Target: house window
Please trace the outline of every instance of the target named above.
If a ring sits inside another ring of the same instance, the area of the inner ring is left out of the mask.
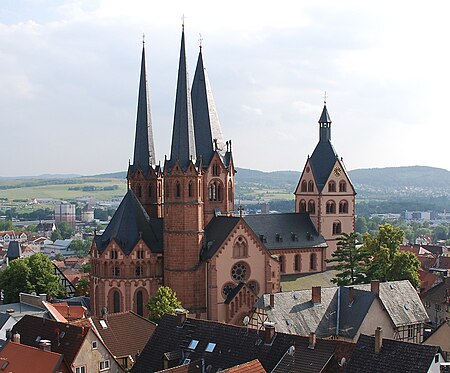
[[[346,182],[343,180],[342,179],[339,183],[339,192],[345,192],[347,191]]]
[[[105,361],[100,362],[100,371],[102,371],[106,370],[110,368],[110,362],[109,360],[105,360]]]
[[[317,266],[317,254],[315,253],[311,253],[310,256],[310,270],[316,270]]]
[[[75,373],[86,373],[86,366],[82,366],[80,367],[76,367],[75,369]]]
[[[313,181],[309,181],[308,184],[308,192],[314,192],[314,185]]]
[[[336,205],[334,201],[328,201],[326,204],[326,213],[328,214],[332,214],[336,213]]]
[[[336,183],[334,181],[330,181],[328,184],[328,192],[336,192]]]
[[[311,199],[308,203],[308,212],[313,215],[314,213],[315,215],[315,202],[312,200]]]
[[[301,184],[301,192],[307,192],[307,183],[304,179]]]
[[[414,338],[415,334],[415,329],[414,325],[408,325],[408,339]]]
[[[339,213],[348,213],[348,202],[344,200],[339,203]]]
[[[306,202],[305,200],[301,200],[299,204],[299,212],[302,213],[306,212]]]
[[[92,341],[92,349],[97,349],[98,348],[97,343],[97,341]]]
[[[113,266],[112,272],[112,276],[115,277],[119,277],[120,275],[120,267],[115,266],[114,268]]]
[[[136,277],[140,277],[143,276],[143,267],[139,265],[135,267],[135,275]]]
[[[296,272],[300,272],[301,270],[301,256],[300,254],[296,254],[294,258],[294,269]]]
[[[285,266],[285,257],[284,255],[280,255],[279,258],[280,268],[280,272],[283,273],[284,273],[286,269]]]
[[[236,258],[240,258],[247,257],[248,255],[248,245],[246,240],[243,236],[239,236],[235,241],[233,247],[233,257]]]
[[[334,222],[333,225],[332,230],[332,234],[334,235],[338,235],[342,233],[341,222]]]

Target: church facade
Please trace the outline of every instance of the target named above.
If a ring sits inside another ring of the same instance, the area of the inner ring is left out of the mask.
[[[148,313],[145,305],[161,285],[171,286],[191,316],[240,324],[261,294],[281,291],[281,275],[325,271],[327,252],[341,232],[354,231],[354,191],[343,164],[338,158],[331,145],[330,130],[331,122],[325,105],[320,121],[320,140],[313,154],[307,161],[296,191],[295,213],[242,216],[241,211],[236,215],[234,202],[235,172],[231,140],[224,141],[208,77],[204,66],[201,46],[191,90],[186,69],[185,37],[183,28],[181,43],[170,158],[165,159],[163,166],[156,163],[146,71],[145,50],[143,46],[133,162],[127,170],[128,190],[116,212],[102,235],[96,235],[91,246],[91,310],[94,315],[100,315],[106,308],[110,313],[131,310],[145,317]],[[328,213],[327,203],[331,200],[338,204],[346,202],[346,208]],[[333,192],[323,186],[333,182],[338,186]],[[340,189],[344,180],[345,192]],[[341,229],[334,228],[338,221]]]

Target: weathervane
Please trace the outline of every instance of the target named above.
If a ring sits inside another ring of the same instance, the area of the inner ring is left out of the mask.
[[[202,48],[202,43],[203,39],[201,33],[199,33],[199,41],[198,39],[199,43],[199,47]]]
[[[143,33],[142,36],[142,41],[144,45],[145,43],[145,33]]]
[[[184,14],[183,14],[181,18],[182,22],[182,27],[184,32],[185,18],[186,18]]]
[[[327,94],[325,90],[324,97],[324,103],[326,106],[327,98]]]

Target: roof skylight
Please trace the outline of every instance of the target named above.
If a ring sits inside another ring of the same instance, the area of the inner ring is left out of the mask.
[[[193,350],[195,350],[199,342],[198,340],[193,339],[192,341],[191,339],[190,345],[189,343],[188,349]]]
[[[214,349],[216,345],[216,343],[208,343],[207,347],[205,348],[205,352],[213,352]]]

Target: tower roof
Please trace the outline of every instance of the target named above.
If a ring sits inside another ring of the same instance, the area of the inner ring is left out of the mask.
[[[202,157],[204,165],[208,165],[216,149],[220,152],[225,151],[225,145],[215,104],[206,70],[204,67],[202,55],[202,47],[200,49],[191,93],[195,134],[195,140],[197,155]]]
[[[186,167],[192,159],[195,164],[196,158],[196,152],[191,99],[186,63],[185,46],[184,28],[183,26],[181,44],[176,96],[173,128],[170,160],[170,165],[173,165],[177,159],[182,167]]]
[[[143,44],[142,52],[141,69],[139,89],[136,125],[134,156],[133,165],[139,167],[143,170],[147,170],[149,166],[155,166],[156,160],[154,146],[153,134],[148,90],[147,83],[145,57],[145,45]]]
[[[162,252],[163,243],[162,234],[162,219],[151,219],[131,189],[129,189],[104,232],[101,236],[96,236],[95,238],[97,249],[100,254],[104,251],[111,240],[115,240],[125,254],[129,255],[139,240],[142,238],[148,247],[154,252]]]
[[[318,123],[322,124],[324,123],[331,124],[332,121],[331,120],[327,110],[326,103],[324,103],[324,106]]]

